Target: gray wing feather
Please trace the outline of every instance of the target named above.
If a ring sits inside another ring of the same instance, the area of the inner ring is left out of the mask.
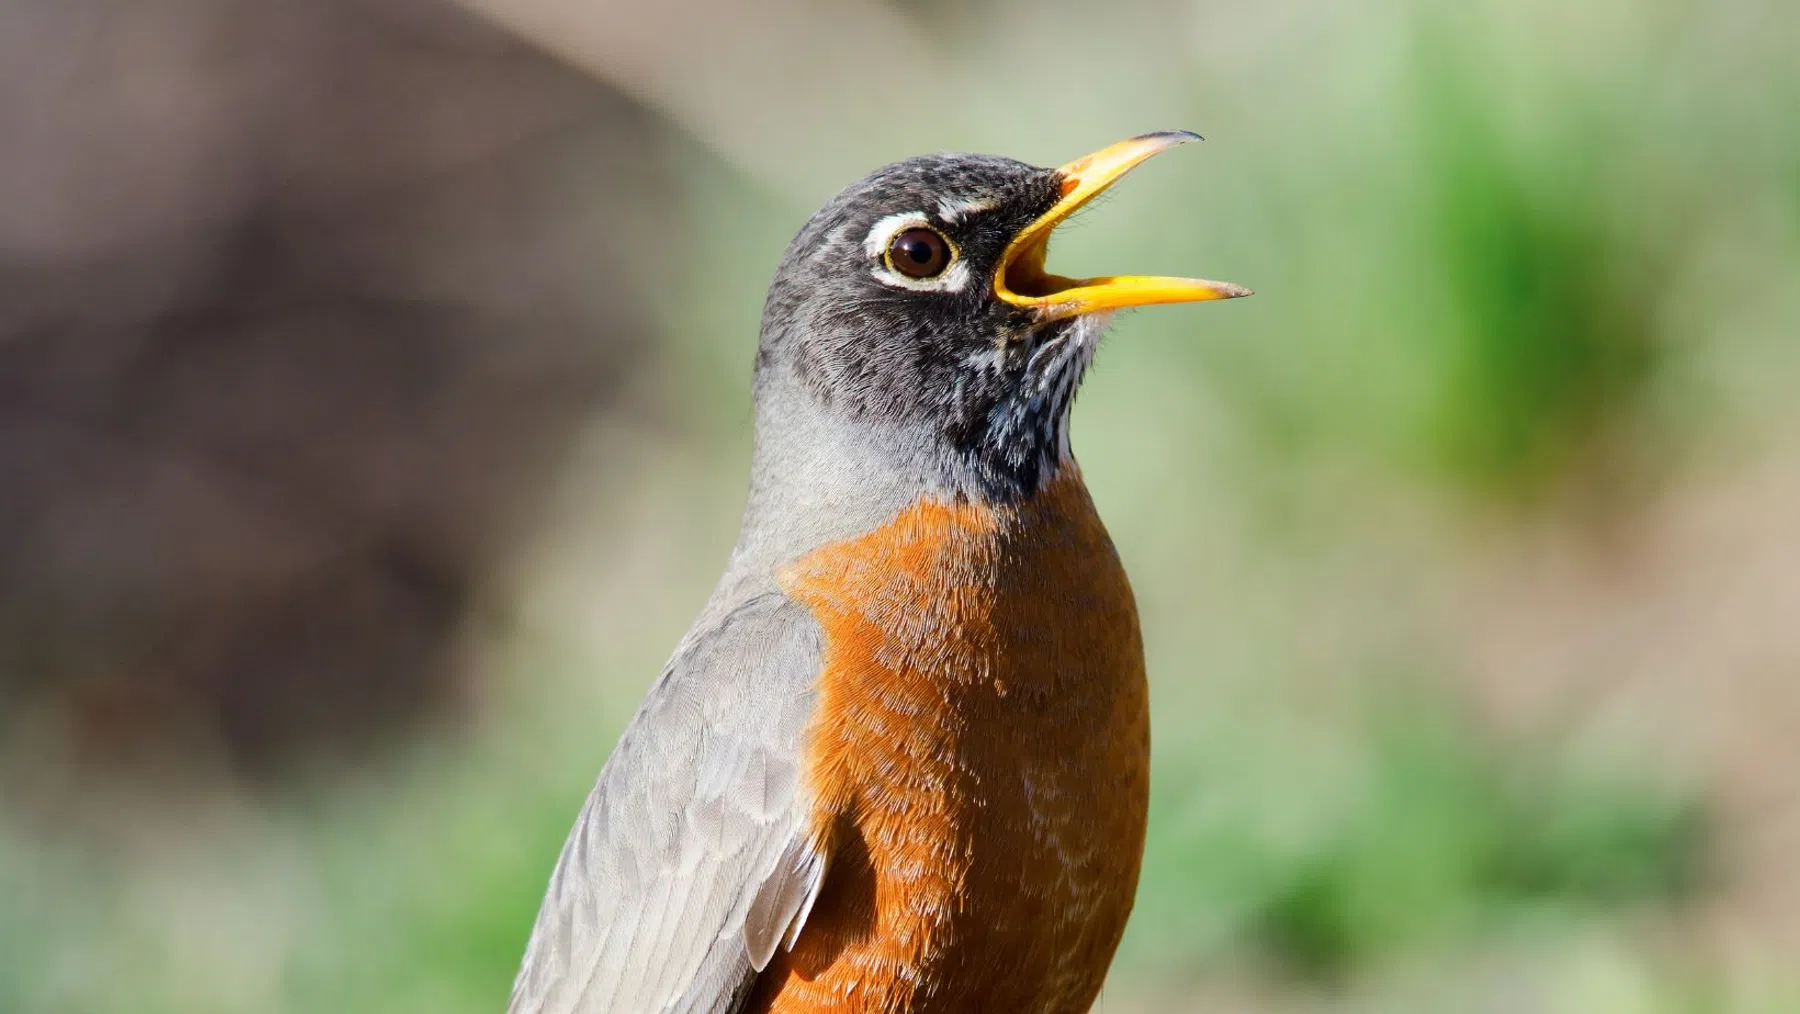
[[[773,872],[760,886],[752,900],[745,925],[745,941],[751,966],[758,972],[766,967],[778,944],[791,949],[799,929],[809,914],[825,871],[825,856],[803,838],[795,838],[779,859]]]
[[[779,942],[791,946],[823,878],[825,858],[812,847],[801,779],[801,739],[815,704],[821,642],[816,624],[803,608],[772,592],[749,600],[691,633],[648,695],[604,767],[562,852],[514,985],[508,1014],[727,1014],[736,1009]]]

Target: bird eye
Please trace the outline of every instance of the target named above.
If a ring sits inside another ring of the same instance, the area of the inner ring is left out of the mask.
[[[893,237],[885,254],[888,267],[904,276],[916,279],[928,279],[941,274],[949,264],[951,257],[949,245],[943,236],[929,228],[917,227],[903,230]]]

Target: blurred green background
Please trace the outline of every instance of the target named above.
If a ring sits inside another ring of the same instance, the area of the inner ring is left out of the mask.
[[[749,452],[748,374],[764,286],[803,216],[873,165],[929,150],[979,150],[1052,165],[1148,129],[1195,128],[1210,140],[1154,161],[1059,238],[1053,262],[1067,274],[1146,270],[1229,279],[1257,289],[1254,300],[1138,313],[1119,322],[1076,409],[1075,448],[1139,592],[1153,684],[1155,767],[1150,843],[1136,912],[1099,1009],[1109,1011],[1800,1012],[1800,274],[1800,7],[1782,0],[1438,0],[818,3],[328,0],[300,9],[241,0],[21,0],[0,19],[0,1010],[4,1012],[499,1011],[560,842],[619,729],[709,589],[733,540]]]

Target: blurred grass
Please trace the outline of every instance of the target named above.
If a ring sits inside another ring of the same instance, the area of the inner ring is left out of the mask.
[[[24,1011],[479,1011],[499,1008],[554,855],[591,776],[578,756],[545,756],[502,737],[484,736],[459,751],[422,750],[353,788],[322,784],[262,805],[238,801],[199,808],[188,821],[118,840],[39,838],[25,828],[0,826],[6,904],[0,911],[0,1008]],[[1413,949],[1511,935],[1568,940],[1620,910],[1680,903],[1700,882],[1705,857],[1701,804],[1687,793],[1494,741],[1450,707],[1413,694],[1371,710],[1322,754],[1289,753],[1307,740],[1276,734],[1260,742],[1227,733],[1160,747],[1145,879],[1122,967],[1156,981],[1185,981],[1242,962],[1331,987],[1405,957]],[[550,737],[595,755],[620,718],[601,733]],[[540,728],[587,729],[590,723],[529,713],[512,716]],[[1245,710],[1232,717],[1251,728],[1280,729],[1283,720]],[[178,833],[198,835],[169,853]]]
[[[1585,116],[1572,109],[1547,150],[1525,154],[1506,138],[1478,93],[1466,59],[1458,59],[1456,39],[1441,35],[1421,47],[1430,57],[1417,89],[1424,108],[1423,192],[1416,210],[1426,225],[1422,253],[1436,266],[1447,306],[1434,328],[1443,365],[1419,425],[1430,459],[1450,479],[1485,494],[1509,498],[1534,495],[1580,476],[1607,471],[1606,454],[1641,433],[1640,397],[1662,363],[1657,325],[1661,300],[1677,259],[1684,194],[1658,195],[1658,228],[1648,236],[1613,219],[1616,190],[1627,185],[1636,147],[1625,142],[1621,110]]]
[[[551,758],[485,735],[470,750],[424,750],[355,787],[320,785],[275,802],[201,807],[185,825],[117,840],[38,839],[23,827],[0,827],[6,904],[0,917],[0,1007],[23,1011],[472,1011],[499,1008],[549,868],[591,775],[575,757]],[[1412,948],[1489,935],[1569,936],[1618,909],[1679,902],[1695,887],[1703,867],[1703,821],[1693,796],[1497,744],[1447,706],[1422,705],[1415,694],[1396,707],[1377,707],[1328,762],[1282,754],[1295,741],[1276,738],[1259,746],[1228,734],[1160,749],[1145,882],[1123,966],[1178,981],[1237,960],[1326,985],[1403,956]],[[1299,836],[1279,815],[1309,806]],[[200,835],[170,854],[177,831]],[[550,725],[588,727],[569,716]]]
[[[1621,772],[1594,771],[1554,753],[1501,743],[1433,694],[1373,695],[1361,734],[1327,776],[1313,779],[1308,766],[1280,756],[1184,756],[1161,771],[1144,879],[1156,887],[1141,898],[1135,937],[1191,976],[1232,959],[1273,966],[1280,974],[1328,985],[1422,947],[1514,933],[1569,935],[1624,908],[1676,905],[1698,889],[1706,864],[1706,821],[1698,797]],[[1315,807],[1300,835],[1268,823],[1267,814],[1298,802]],[[1235,778],[1255,784],[1254,794],[1231,788]],[[1243,771],[1248,762],[1276,776]]]
[[[1208,317],[1205,333],[1172,341],[1249,440],[1253,458],[1292,473],[1330,462],[1380,470],[1389,480],[1455,496],[1475,510],[1606,501],[1618,511],[1681,468],[1689,433],[1712,422],[1697,406],[1717,392],[1719,363],[1788,355],[1779,335],[1794,311],[1795,240],[1792,230],[1745,233],[1745,221],[1765,221],[1771,195],[1788,189],[1785,166],[1797,142],[1779,112],[1796,76],[1772,49],[1746,45],[1738,81],[1720,81],[1718,35],[1778,34],[1790,20],[1752,2],[1731,7],[1737,24],[1700,6],[1677,3],[1579,11],[1399,4],[1397,22],[1366,28],[1370,50],[1360,59],[1333,55],[1317,70],[1344,93],[1319,96],[1305,115],[1342,117],[1296,128],[1226,112],[1229,127],[1175,200],[1200,210],[1206,233],[1163,239],[1176,263],[1197,263],[1256,288],[1269,299],[1239,313]],[[1751,266],[1720,288],[1701,260],[1718,244],[1735,244]],[[1719,328],[1718,313],[1774,299],[1774,327]],[[1769,93],[1730,110],[1711,108],[1745,80],[1764,81]],[[1143,237],[1120,228],[1108,254],[1143,249]],[[1138,326],[1170,336],[1185,324],[1171,315]]]

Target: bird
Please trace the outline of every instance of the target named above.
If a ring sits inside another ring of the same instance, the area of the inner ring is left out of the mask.
[[[1167,130],[1134,137],[1053,169],[988,155],[931,154],[886,165],[846,188],[806,221],[783,255],[764,306],[753,374],[754,436],[749,490],[739,535],[719,583],[615,745],[559,856],[512,988],[508,1014],[755,1014],[1087,1011],[1098,994],[1134,902],[1145,840],[1149,785],[1149,706],[1143,649],[1133,592],[1070,448],[1070,408],[1112,314],[1125,308],[1249,295],[1234,283],[1146,276],[1060,277],[1044,266],[1052,230],[1147,158],[1199,136]]]

